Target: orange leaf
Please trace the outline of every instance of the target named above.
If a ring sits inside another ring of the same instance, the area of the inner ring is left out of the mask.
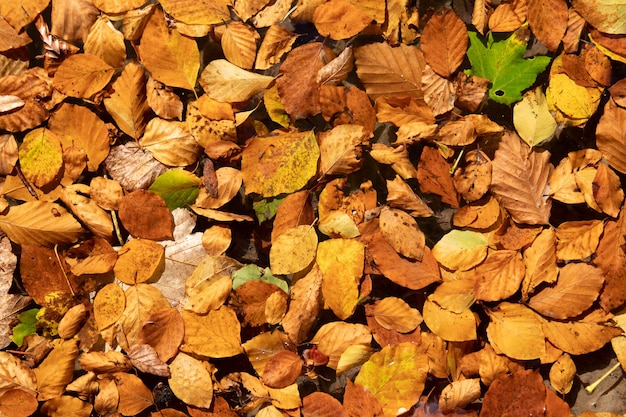
[[[441,200],[455,208],[459,208],[459,197],[456,191],[450,172],[450,166],[436,148],[425,146],[422,152],[418,165],[417,178],[420,186],[420,190],[425,193],[433,193],[441,196]]]
[[[604,157],[612,167],[621,173],[626,173],[626,144],[625,146],[626,137],[622,134],[626,128],[626,109],[616,105],[613,99],[609,99],[604,108],[604,111],[598,123],[596,130],[596,143],[598,148],[602,153]]]
[[[303,398],[303,406],[301,410],[303,417],[348,417],[348,415],[340,402],[329,394],[322,392],[315,392],[308,395]]]
[[[474,272],[476,276],[476,299],[486,301],[496,301],[503,300],[511,296],[517,292],[524,278],[526,269],[519,252],[510,250],[498,250],[489,252],[485,260],[475,268]]]
[[[231,22],[226,27],[221,40],[221,45],[226,59],[239,67],[246,69],[251,69],[254,65],[257,49],[257,45],[261,37],[256,30],[247,24],[240,22]]]
[[[13,132],[18,132],[33,128],[39,125],[50,116],[45,104],[46,101],[51,98],[52,87],[30,71],[20,75],[6,75],[0,79],[0,95],[9,95],[19,97],[24,103],[23,107],[7,112],[0,112],[0,128]]]
[[[353,383],[349,378],[345,381],[347,383],[345,391],[343,404],[345,409],[350,417],[383,417],[384,415],[382,407],[376,398],[368,389],[361,385]]]
[[[514,132],[507,131],[504,136],[495,155],[493,162],[492,179],[492,190],[495,196],[516,222],[527,224],[549,224],[551,200],[543,198],[550,174],[553,168],[549,161],[550,153],[546,151],[531,150]]]
[[[422,317],[418,310],[409,306],[406,302],[399,298],[395,297],[387,297],[375,303],[376,304],[370,313],[383,328],[396,330],[401,333],[407,333],[415,330],[422,321]]]
[[[257,59],[255,65],[255,69],[263,70],[268,69],[272,66],[279,63],[283,55],[289,51],[297,38],[295,34],[280,25],[271,25],[267,31],[262,41],[257,54]],[[245,2],[237,2],[235,6],[236,7],[243,4],[248,4]]]
[[[200,65],[199,51],[195,40],[183,36],[175,29],[168,28],[162,13],[154,12],[147,23],[139,47],[140,60],[155,79],[168,86],[184,88],[190,90],[194,89]]]
[[[230,307],[223,306],[218,309],[209,311],[206,315],[198,315],[183,309],[183,317],[185,324],[185,329],[184,344],[180,349],[188,352],[192,352],[196,354],[216,358],[220,358],[234,356],[242,352],[240,329],[241,325],[234,311]]]
[[[526,266],[526,274],[522,286],[522,296],[526,299],[529,294],[533,292],[535,288],[544,283],[550,284],[556,281],[559,270],[557,266],[556,249],[556,236],[553,228],[549,228],[542,231],[524,252],[524,262]]]
[[[555,229],[557,241],[556,253],[558,259],[567,261],[584,259],[592,255],[595,251],[597,247],[604,228],[604,223],[599,220],[584,220],[578,221],[564,222]]]
[[[468,341],[477,339],[476,326],[477,328],[477,319],[472,311],[468,308],[459,313],[446,310],[435,303],[430,296],[424,304],[423,313],[424,322],[434,334],[447,341]]]
[[[321,294],[322,274],[318,267],[314,267],[307,275],[297,281],[291,288],[289,308],[281,323],[285,331],[292,341],[297,344],[301,343],[308,338],[308,334],[316,320],[319,313],[322,309],[323,305]]]
[[[469,40],[466,27],[462,20],[458,17],[454,11],[448,8],[443,8],[430,18],[423,31],[420,41],[420,45],[424,54],[424,58],[437,74],[443,77],[448,77],[455,72],[464,59]]]
[[[115,73],[115,69],[98,57],[94,55],[84,54],[77,54],[69,57],[62,62],[57,71],[54,78],[54,86],[64,94],[74,97],[83,98],[90,98],[97,93],[103,90]]]
[[[528,9],[527,0],[513,0],[512,2],[502,3],[498,5],[498,6],[489,18],[489,29],[494,32],[510,32],[519,28],[526,19]]]
[[[626,280],[622,279],[626,271],[626,255],[622,249],[626,242],[624,238],[624,214],[622,209],[622,213],[617,221],[610,220],[606,224],[597,249],[594,263],[602,270],[606,280],[606,283],[600,295],[600,304],[605,311],[610,311],[626,302]]]
[[[230,20],[231,16],[228,7],[230,3],[222,0],[163,0],[161,4],[165,11],[177,20],[188,25],[206,25],[219,24]]]
[[[533,33],[541,43],[547,47],[552,52],[556,51],[564,35],[567,28],[568,18],[568,4],[563,0],[528,0],[528,22]]]
[[[312,21],[321,35],[329,37],[334,40],[340,40],[350,38],[356,35],[364,29],[373,19],[363,12],[360,8],[355,5],[343,0],[331,0],[316,7],[312,17]]]
[[[542,328],[542,322],[539,316],[534,312],[523,305],[504,302],[499,304],[496,308],[487,312],[490,318],[490,322],[487,328],[487,336],[496,353],[502,353],[513,359],[528,360],[541,358],[546,354],[545,345],[545,337]]]
[[[119,213],[120,219],[126,228],[134,237],[155,240],[171,240],[173,237],[174,222],[171,214],[166,204],[161,197],[154,193],[143,190],[137,190],[123,197],[120,203]],[[143,216],[147,209],[150,213],[150,216]]]

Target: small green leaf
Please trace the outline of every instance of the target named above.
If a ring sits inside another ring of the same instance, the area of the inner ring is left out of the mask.
[[[259,223],[272,219],[276,214],[278,206],[284,201],[285,197],[277,198],[272,198],[262,199],[258,201],[253,201],[253,208],[256,214]]]
[[[150,187],[149,191],[156,193],[163,198],[170,210],[181,207],[186,207],[194,203],[199,193],[198,185],[200,184],[200,178],[189,172],[182,170],[171,170],[158,177]]]
[[[38,307],[23,312],[18,315],[20,323],[13,327],[13,333],[10,337],[13,342],[19,347],[21,346],[25,337],[31,334],[36,333],[36,328],[38,321],[36,316],[39,311]]]
[[[233,290],[246,282],[256,280],[276,285],[286,293],[289,293],[289,288],[286,281],[277,277],[273,276],[269,268],[261,268],[253,264],[249,264],[236,271],[232,274],[233,282],[232,286]]]
[[[472,66],[468,74],[488,79],[492,82],[488,94],[493,101],[504,104],[512,104],[522,99],[522,92],[534,83],[538,74],[546,68],[550,62],[551,58],[546,56],[541,56],[525,59],[524,54],[526,50],[527,41],[522,32],[518,30],[504,40],[495,41],[492,33],[490,33],[486,45],[482,38],[475,32],[469,32],[470,46],[466,52]]]

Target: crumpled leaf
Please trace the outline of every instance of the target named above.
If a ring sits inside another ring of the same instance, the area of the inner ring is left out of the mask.
[[[49,117],[49,111],[45,104],[45,100],[49,99],[52,95],[52,87],[38,77],[32,72],[27,72],[21,75],[7,75],[0,78],[0,95],[9,95],[17,97],[24,102],[23,107],[12,111],[0,114],[0,128],[13,132],[23,131],[37,126]]]
[[[104,161],[104,165],[111,177],[119,182],[126,191],[133,191],[146,188],[155,181],[157,177],[167,171],[167,166],[156,160],[148,150],[144,150],[136,142],[128,142],[128,143],[112,147],[108,156]]]
[[[170,366],[171,376],[169,379],[169,384],[175,396],[187,404],[203,408],[210,408],[213,398],[213,390],[212,375],[214,368],[210,363],[193,358],[193,357],[181,352],[175,357]]]
[[[521,92],[533,84],[537,75],[545,69],[550,62],[550,58],[546,56],[537,56],[532,59],[523,59],[526,48],[526,40],[523,32],[515,32],[505,40],[495,41],[492,33],[489,34],[486,44],[480,39],[476,33],[469,31],[470,46],[467,52],[472,67],[468,74],[489,79],[491,83],[488,96],[495,102],[505,104],[512,104],[522,99]]]

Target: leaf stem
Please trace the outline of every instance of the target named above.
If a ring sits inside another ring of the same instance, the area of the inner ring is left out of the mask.
[[[592,394],[595,389],[611,374],[621,366],[622,365],[618,362],[610,369],[594,382],[591,384],[585,387],[585,390],[590,394]]]

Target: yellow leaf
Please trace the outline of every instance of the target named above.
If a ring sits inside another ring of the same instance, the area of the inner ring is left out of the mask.
[[[433,333],[438,336],[447,341],[465,341],[476,340],[477,336],[476,332],[477,320],[473,313],[469,308],[459,313],[452,312],[444,309],[435,303],[430,296],[424,304],[423,313],[424,322]]]
[[[109,97],[104,99],[104,103],[108,113],[112,116],[119,128],[134,139],[138,139],[142,136],[150,116],[150,108],[148,104],[146,88],[146,76],[143,68],[134,61],[130,61],[124,68],[121,74],[112,84],[113,90]]]
[[[299,272],[308,267],[315,258],[318,241],[316,232],[312,226],[302,225],[287,230],[274,241],[270,250],[270,266],[273,273],[281,275],[291,274]]]
[[[555,390],[561,394],[565,395],[565,394],[569,393],[573,385],[574,378],[576,374],[576,366],[570,355],[564,352],[551,367],[549,373],[550,383]]]
[[[556,118],[557,122],[566,123],[576,126],[586,123],[592,116],[595,112],[599,104],[602,94],[602,90],[598,88],[586,88],[579,85],[573,80],[565,74],[555,74],[550,79],[549,85],[546,92],[547,99],[550,110],[556,111]]]
[[[526,360],[538,359],[545,356],[545,338],[539,316],[527,307],[520,304],[515,304],[504,302],[497,306],[494,310],[487,311],[490,318],[490,322],[487,328],[487,335],[490,342],[496,353],[502,353],[513,359]]]
[[[228,7],[233,2],[225,0],[162,0],[161,4],[164,9],[168,13],[178,21],[190,25],[209,25],[222,23],[231,19],[230,13]]]
[[[422,321],[422,317],[418,310],[409,306],[404,300],[396,297],[386,297],[376,303],[373,312],[373,316],[380,325],[386,329],[393,330],[403,333],[407,333],[415,330]]]
[[[346,175],[360,169],[362,162],[362,146],[367,144],[369,137],[362,126],[349,124],[341,124],[326,132],[321,132],[319,136],[320,164],[319,173],[324,176]]]
[[[169,308],[170,304],[162,293],[156,288],[148,284],[143,283],[131,286],[125,291],[126,299],[126,305],[123,313],[117,323],[120,324],[126,340],[129,346],[123,346],[124,350],[135,344],[144,325],[150,315],[157,310]]]
[[[104,89],[114,75],[115,69],[98,57],[94,55],[86,54],[76,54],[65,59],[58,68],[54,78],[54,86],[64,94],[72,97],[85,98],[89,98]]]
[[[254,28],[242,22],[231,22],[226,27],[221,40],[221,44],[225,58],[233,64],[244,69],[251,69],[254,65],[256,54],[257,45],[261,37]]]
[[[314,177],[317,172],[317,165],[320,153],[315,137],[312,131],[306,132],[280,133],[275,136],[253,138],[244,150],[242,156],[242,164],[241,169],[247,194],[257,193],[264,197],[271,197],[286,193],[297,191],[306,185],[310,179]]]
[[[124,291],[120,286],[114,283],[109,283],[99,290],[93,302],[94,315],[97,327],[99,330],[103,330],[116,322],[122,315],[125,309],[126,300]]]
[[[142,0],[93,0],[93,4],[100,10],[105,13],[111,14],[115,14],[124,13],[134,9],[137,9],[143,5],[146,2]]]
[[[443,413],[451,412],[456,408],[464,408],[474,401],[479,399],[481,395],[480,379],[475,378],[455,381],[445,387],[442,391],[439,400],[439,407]]]
[[[481,233],[471,231],[451,230],[438,241],[432,249],[432,253],[439,263],[448,269],[453,270],[467,270],[479,264],[487,256],[487,238]]]
[[[330,239],[319,244],[317,250],[317,262],[323,275],[322,286],[322,292],[325,302],[340,319],[345,320],[353,314],[359,299],[359,284],[363,274],[364,260],[364,245],[356,240],[342,239]]]
[[[70,243],[75,242],[84,231],[76,219],[64,208],[58,204],[41,201],[32,201],[16,206],[12,206],[6,215],[0,215],[0,227],[12,241],[20,245],[31,244],[51,247],[57,244]]]
[[[222,305],[219,309],[210,311],[205,315],[198,315],[183,309],[183,318],[185,322],[185,329],[184,344],[181,348],[181,350],[199,355],[215,358],[221,358],[235,356],[243,351],[241,344],[241,339],[240,330],[241,326],[236,314],[231,308]]]
[[[336,366],[336,372],[338,376],[355,367],[363,364],[369,359],[374,351],[374,349],[370,346],[357,344],[350,346],[342,353]]]
[[[251,364],[258,375],[262,375],[266,365],[270,358],[276,353],[286,349],[284,348],[289,341],[286,335],[278,330],[275,330],[271,332],[264,332],[250,339],[243,344],[243,349]]]
[[[203,70],[199,79],[200,84],[209,97],[217,101],[230,103],[246,101],[256,94],[264,90],[273,81],[273,77],[257,74],[240,68],[224,59],[219,59],[210,62]]]
[[[557,248],[557,258],[560,260],[578,260],[586,258],[594,253],[597,247],[604,228],[604,223],[599,220],[585,220],[579,221],[564,222],[556,228]]]
[[[505,299],[511,296],[517,292],[525,276],[526,269],[521,256],[518,251],[508,250],[498,250],[489,252],[483,263],[477,266],[474,271],[476,283],[476,299],[486,301],[497,301]]]
[[[178,87],[190,90],[194,89],[200,65],[199,51],[195,40],[183,36],[175,29],[169,29],[162,13],[154,12],[145,27],[139,48],[140,59],[154,79],[170,87]]]
[[[171,376],[169,379],[169,385],[175,395],[186,404],[202,408],[208,408],[211,406],[213,397],[213,387],[212,374],[214,370],[214,366],[207,362],[196,359],[184,353],[180,352],[174,359],[170,365]]]
[[[131,416],[139,414],[142,411],[154,404],[153,396],[151,391],[138,376],[127,373],[117,373],[113,375],[119,394],[119,403],[117,407],[117,411],[124,416]]]
[[[241,171],[230,167],[220,167],[215,172],[218,186],[217,189],[217,196],[215,197],[210,196],[206,191],[205,187],[201,187],[200,192],[195,204],[200,208],[215,209],[220,208],[234,198],[238,193],[243,182],[243,177]]]
[[[50,130],[45,128],[39,128],[29,132],[24,138],[19,150],[19,155],[20,165],[26,179],[37,187],[41,188],[51,183],[57,176],[63,165],[62,151],[60,138],[56,134]]]
[[[369,328],[361,324],[353,324],[339,321],[325,324],[320,328],[311,340],[311,343],[316,344],[319,351],[328,356],[329,360],[327,366],[336,370],[342,354],[351,346],[356,345],[371,346],[372,336]]]
[[[109,65],[113,67],[121,67],[126,59],[126,48],[124,42],[124,35],[115,28],[108,17],[104,16],[100,16],[92,26],[85,41],[84,48],[85,53],[97,56]]]
[[[549,107],[544,94],[540,87],[525,93],[521,101],[515,104],[513,111],[513,121],[517,132],[522,139],[531,147],[535,146],[553,137],[556,131],[557,124],[549,110]]]
[[[65,391],[65,387],[72,381],[75,363],[79,353],[77,340],[69,340],[65,341],[60,341],[37,368],[34,369],[37,381],[38,400],[43,401],[59,396]]]
[[[158,118],[153,118],[148,122],[143,136],[139,142],[141,146],[145,148],[160,162],[166,165],[173,166],[185,166],[195,163],[202,149],[198,144],[195,139],[187,129],[185,123],[173,121],[168,121]]]
[[[7,1],[0,2],[0,15],[14,28],[18,30],[22,29],[26,25],[34,20],[49,4],[51,0],[32,0],[30,1],[25,1],[15,2]]]
[[[77,183],[62,188],[61,199],[64,203],[95,235],[108,240],[112,240],[113,230],[113,225],[110,214],[98,206],[95,201],[87,197],[90,192],[90,187],[84,184]]]
[[[133,239],[126,243],[119,251],[119,257],[115,265],[114,270],[116,278],[125,283],[131,285],[157,280],[165,269],[165,254],[163,246],[151,240],[143,239]]]
[[[379,352],[373,354],[370,358],[362,367],[354,382],[363,386],[376,397],[383,409],[385,417],[394,417],[407,412],[411,407],[417,403],[423,391],[429,367],[428,358],[426,354],[422,352],[418,346],[412,343],[406,342],[385,347]]]

